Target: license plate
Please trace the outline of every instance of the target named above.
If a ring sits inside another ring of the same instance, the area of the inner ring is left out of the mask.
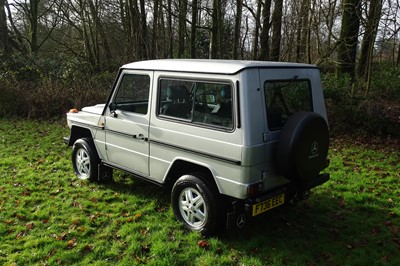
[[[253,204],[252,216],[255,216],[259,214],[263,213],[267,211],[283,204],[284,204],[285,197],[283,196],[286,194],[280,194],[280,195],[254,205]]]

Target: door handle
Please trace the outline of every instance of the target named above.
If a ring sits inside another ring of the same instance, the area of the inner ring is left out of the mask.
[[[134,140],[135,139],[147,141],[149,139],[147,138],[142,134],[138,134],[140,135],[133,135]]]

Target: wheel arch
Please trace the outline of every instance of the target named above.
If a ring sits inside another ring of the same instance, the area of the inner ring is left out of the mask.
[[[83,127],[73,125],[71,128],[71,131],[68,143],[68,146],[72,146],[75,142],[77,140],[83,138],[88,138],[93,139],[92,133],[90,129]]]
[[[202,173],[197,177],[199,178],[208,185],[215,189],[219,193],[220,191],[217,184],[215,180],[215,176],[209,167],[198,163],[189,161],[181,158],[175,160],[169,169],[165,179],[165,185],[170,191],[177,179],[183,175],[187,174],[196,173]]]

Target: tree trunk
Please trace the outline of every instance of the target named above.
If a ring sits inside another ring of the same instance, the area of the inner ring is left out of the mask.
[[[140,0],[140,29],[139,42],[140,58],[141,60],[145,59],[149,59],[148,50],[148,41],[147,24],[146,15],[145,4],[145,0]]]
[[[303,0],[301,4],[301,7],[299,16],[297,32],[296,53],[296,62],[305,62],[306,60],[306,55],[308,38],[307,38],[310,25],[309,24],[309,18],[310,0]]]
[[[187,4],[187,0],[179,0],[179,13],[178,18],[179,16],[178,27],[178,58],[180,58],[184,57],[185,49],[185,45],[186,25],[186,20]]]
[[[380,19],[381,15],[382,5],[382,0],[371,0],[370,3],[368,15],[365,27],[365,32],[362,41],[359,61],[358,68],[358,76],[366,81],[367,81],[368,77],[369,70],[371,66],[374,47],[376,37]]]
[[[253,52],[252,59],[255,60],[258,58],[258,54],[259,38],[259,34],[261,26],[261,20],[260,22],[261,16],[261,10],[262,0],[258,0],[257,3],[257,8],[255,18],[255,27],[254,31],[253,48]]]
[[[281,32],[282,24],[282,18],[283,0],[276,0],[275,2],[273,15],[272,16],[272,36],[271,43],[272,41],[271,52],[271,60],[274,61],[279,61],[280,59]]]
[[[29,6],[28,11],[29,9],[28,18],[29,16],[30,37],[29,35],[30,50],[31,54],[37,54],[38,50],[38,41],[37,37],[38,27],[38,5],[40,0],[30,0],[29,2]]]
[[[270,22],[271,8],[271,4],[272,0],[265,0],[262,14],[263,20],[263,25],[260,37],[260,41],[261,47],[260,51],[259,60],[261,60],[265,61],[269,59],[269,33],[271,25]]]
[[[211,27],[210,46],[210,58],[217,58],[219,49],[219,16],[221,5],[221,0],[213,0],[212,17]]]
[[[158,29],[158,20],[160,1],[158,0],[154,0],[154,4],[153,21],[153,33],[151,46],[149,50],[149,57],[152,58],[152,59],[157,57],[156,55],[158,52],[158,47],[157,36],[159,36]]]
[[[168,39],[168,51],[166,55],[167,58],[173,58],[173,37],[172,18],[172,0],[167,0],[167,19],[168,29],[166,32],[167,34],[166,39]]]
[[[4,58],[9,57],[11,50],[9,42],[9,37],[7,23],[7,19],[5,10],[6,0],[0,0],[0,58]]]
[[[95,58],[95,56],[92,49],[92,45],[90,39],[87,29],[85,14],[85,9],[86,5],[84,1],[83,0],[79,0],[78,5],[79,3],[79,14],[82,26],[83,38],[84,43],[84,47],[86,54],[87,59],[90,65],[93,67],[97,65]]]
[[[108,43],[107,37],[105,33],[104,28],[98,15],[98,11],[99,7],[94,5],[93,1],[89,0],[88,2],[91,14],[91,16],[94,22],[94,34],[99,35],[101,41],[101,45],[103,48],[104,53],[106,61],[106,66],[109,66],[112,58],[111,50]],[[99,43],[98,43],[94,45],[97,47],[101,47]],[[99,55],[99,62],[100,60],[100,51],[98,51]],[[96,41],[98,42],[98,40],[96,37]]]
[[[234,36],[233,45],[233,59],[238,59],[238,54],[240,39],[241,24],[242,16],[242,12],[243,0],[237,0],[236,3],[237,4],[235,22]]]
[[[190,51],[190,57],[192,58],[196,58],[196,30],[197,26],[198,10],[198,0],[193,0],[192,3],[192,19],[191,32]]]
[[[338,62],[339,60],[338,73],[339,75],[347,73],[350,77],[352,82],[354,82],[356,77],[355,74],[356,57],[358,41],[358,37],[360,22],[360,16],[361,0],[343,0],[342,7],[343,13],[342,18],[342,22],[340,38],[340,43],[338,49]]]

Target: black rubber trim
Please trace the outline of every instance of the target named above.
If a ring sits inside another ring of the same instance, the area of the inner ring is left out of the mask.
[[[129,138],[140,140],[149,141],[147,137],[139,138],[138,135],[134,134],[129,134],[118,131],[108,129],[104,130],[109,133],[115,134]]]
[[[162,146],[180,150],[186,152],[210,158],[224,162],[236,165],[241,165],[241,161],[233,160],[231,159],[218,156],[194,150],[185,148],[180,146],[173,145],[163,142],[151,140],[149,140],[150,143]]]
[[[240,102],[240,94],[239,85],[239,81],[236,81],[236,95],[237,111],[237,128],[241,128],[241,117],[240,113],[241,115]]]
[[[154,180],[149,178],[149,176],[137,173],[138,172],[133,172],[123,167],[116,164],[103,162],[101,164],[105,166],[110,167],[114,169],[120,170],[129,174],[136,178],[149,182],[158,186],[162,187],[166,184],[164,183],[160,183]]]

